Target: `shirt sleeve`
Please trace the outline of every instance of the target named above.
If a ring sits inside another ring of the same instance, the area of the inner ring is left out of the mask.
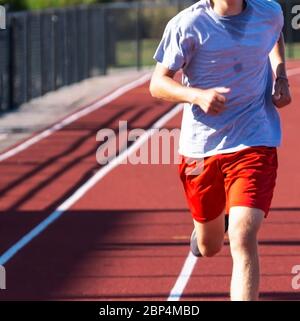
[[[283,29],[284,25],[284,14],[279,4],[278,3],[279,8],[278,9],[278,13],[277,26],[277,30],[279,34],[280,35]]]
[[[281,7],[278,2],[268,0],[269,4],[272,4],[271,11],[272,15],[271,13],[268,17],[269,24],[273,27],[270,30],[270,37],[271,41],[270,43],[270,47],[268,47],[269,51],[271,51],[280,38],[281,33],[284,26],[284,15]]]
[[[185,67],[189,62],[192,56],[194,49],[194,37],[186,30],[184,31],[173,23],[171,19],[166,28],[164,32],[163,37],[155,53],[153,58],[158,62],[165,66],[170,70],[177,71],[180,69]]]

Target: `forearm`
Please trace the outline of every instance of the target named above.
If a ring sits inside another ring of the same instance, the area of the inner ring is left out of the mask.
[[[179,83],[173,79],[175,74],[175,72],[163,66],[162,64],[158,63],[153,74],[150,85],[150,92],[153,97],[161,99],[172,102],[179,103],[185,102],[197,105],[206,113],[213,115],[215,115],[227,109],[225,105],[226,97],[222,94],[226,94],[230,92],[230,88],[220,87],[208,89],[192,88],[184,86]]]
[[[270,59],[273,71],[276,78],[287,78],[286,66],[285,53],[285,46],[283,34],[281,33],[280,37],[278,41],[272,50],[270,54]]]
[[[273,71],[276,78],[275,87],[274,85],[273,101],[274,105],[280,108],[284,107],[291,103],[292,100],[289,88],[289,84],[287,76],[285,58],[285,47],[283,35],[282,33],[278,41],[270,54],[270,59],[272,66]]]
[[[195,96],[194,89],[182,85],[169,76],[158,76],[154,75],[151,81],[150,88],[151,95],[157,98],[172,102],[179,103],[187,102],[188,103],[193,103]]]

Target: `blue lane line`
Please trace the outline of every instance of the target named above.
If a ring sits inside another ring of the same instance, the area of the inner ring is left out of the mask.
[[[4,265],[5,264],[17,253],[28,244],[36,237],[63,214],[64,214],[64,211],[58,210],[56,210],[33,229],[28,233],[24,236],[4,253],[0,256],[0,265]]]

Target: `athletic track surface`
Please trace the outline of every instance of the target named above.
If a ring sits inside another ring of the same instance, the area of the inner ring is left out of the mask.
[[[152,127],[179,128],[181,119],[180,107],[154,100],[148,93],[148,79],[145,78],[121,88],[107,97],[81,109],[76,113],[0,155],[0,196],[0,264],[5,266],[7,274],[7,290],[0,290],[0,300],[180,300],[228,300],[231,269],[231,259],[227,240],[222,251],[215,258],[195,260],[189,253],[189,241],[192,225],[175,165],[130,165],[118,164],[127,153],[132,153],[137,144],[145,143],[151,134],[150,130],[137,142],[106,166],[96,164],[96,151],[100,144],[96,139],[96,132],[103,127],[117,130],[119,120],[128,120],[130,128],[148,128]],[[288,64],[294,101],[291,106],[281,111],[284,136],[284,142],[279,151],[280,166],[277,187],[269,218],[265,222],[260,234],[261,276],[261,299],[276,300],[300,300],[300,290],[292,290],[292,267],[300,264],[300,153],[299,149],[300,97],[300,62],[292,61]]]

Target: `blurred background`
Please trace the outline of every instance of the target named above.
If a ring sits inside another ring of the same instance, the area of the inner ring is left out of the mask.
[[[61,87],[76,83],[88,78],[108,74],[115,69],[126,68],[135,68],[139,69],[152,66],[154,62],[152,58],[167,21],[179,11],[196,2],[187,0],[133,1],[69,0],[0,0],[0,4],[7,7],[7,30],[0,30],[0,46],[1,50],[0,61],[0,113],[13,110],[25,102]],[[300,58],[300,32],[291,28],[292,8],[299,0],[280,1],[287,21],[284,32],[287,43],[287,54],[289,58]]]

